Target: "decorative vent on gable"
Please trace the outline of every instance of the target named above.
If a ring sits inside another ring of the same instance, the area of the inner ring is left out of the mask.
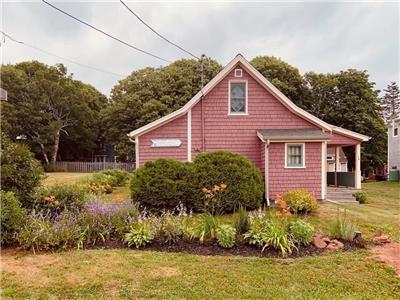
[[[235,77],[242,77],[242,69],[235,69],[234,74]]]

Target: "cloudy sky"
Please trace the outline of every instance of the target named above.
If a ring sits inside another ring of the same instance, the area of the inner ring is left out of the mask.
[[[130,8],[162,34],[198,55],[204,53],[225,65],[239,52],[249,60],[258,55],[274,55],[299,68],[302,73],[309,71],[324,72],[336,72],[347,68],[367,69],[380,90],[391,81],[399,81],[399,4],[395,2],[332,3],[298,2],[275,3],[271,2],[217,2],[127,2]],[[70,63],[8,40],[1,40],[2,62],[6,64],[35,59],[50,64],[63,62],[75,78],[91,84],[107,95],[118,80],[135,70],[148,66],[160,66],[166,63],[133,50],[65,16],[41,2],[7,1],[2,0],[2,30],[19,40],[65,58],[121,75],[122,77],[100,72]],[[118,1],[51,1],[58,7],[109,33],[134,45],[171,61],[189,56],[163,41],[142,24]]]

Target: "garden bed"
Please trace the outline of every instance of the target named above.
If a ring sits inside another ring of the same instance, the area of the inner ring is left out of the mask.
[[[236,256],[265,258],[291,258],[311,256],[316,256],[325,253],[331,253],[333,252],[324,249],[320,249],[311,244],[299,247],[299,250],[293,250],[292,254],[285,257],[282,257],[281,251],[271,248],[267,248],[262,252],[258,247],[244,243],[237,243],[233,248],[224,248],[215,243],[201,245],[196,242],[181,240],[169,245],[157,242],[152,243],[137,249],[133,247],[132,250],[152,251],[174,253],[184,253],[203,256]],[[98,243],[95,245],[85,245],[85,250],[94,249],[122,249],[127,248],[126,244],[120,241],[112,240],[105,243]],[[354,242],[344,241],[340,241],[344,244],[344,248],[337,252],[351,252],[364,247]],[[2,252],[18,253],[20,251],[26,251],[15,245],[3,247]],[[39,251],[35,254],[41,254],[53,251]],[[56,251],[53,252],[60,252],[60,250]]]
[[[181,240],[171,244],[166,244],[154,242],[138,249],[147,251],[151,251],[177,253],[183,253],[206,256],[234,256],[276,258],[283,258],[281,252],[272,248],[266,248],[263,252],[257,247],[243,242],[241,243],[237,243],[233,248],[224,248],[218,245],[217,242],[202,245],[196,242],[183,240]],[[289,255],[285,258],[290,258],[320,255],[324,253],[331,253],[332,251],[317,248],[312,244],[299,247],[299,250],[293,250],[292,254]],[[119,241],[109,241],[109,242],[92,246],[86,246],[85,249],[111,249],[126,248],[126,244]],[[338,252],[348,252],[363,248],[365,248],[358,243],[341,240],[345,247]],[[133,247],[132,250],[138,250]]]

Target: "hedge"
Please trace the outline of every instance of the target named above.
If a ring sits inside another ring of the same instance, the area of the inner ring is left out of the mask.
[[[207,211],[206,201],[212,201],[205,195],[207,190],[212,191],[218,207],[224,212],[231,212],[240,206],[250,209],[258,208],[262,204],[263,188],[263,182],[261,174],[254,164],[241,155],[223,151],[199,154],[193,163],[189,163],[166,159],[162,159],[146,162],[144,166],[134,172],[131,182],[131,193],[133,201],[138,202],[152,212],[160,212],[165,209],[172,210],[181,203],[188,209],[197,212]],[[220,189],[221,183],[224,188]]]

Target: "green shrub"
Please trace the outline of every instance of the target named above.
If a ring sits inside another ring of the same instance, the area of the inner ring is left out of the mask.
[[[158,213],[164,210],[172,210],[179,205],[182,204],[189,209],[193,207],[193,198],[194,190],[192,185],[193,177],[192,167],[189,163],[185,163],[173,160],[163,159],[146,162],[144,166],[138,169],[133,173],[130,185],[132,198],[134,202],[138,202],[142,205],[146,207],[149,211]]]
[[[211,189],[217,184],[226,184],[226,188],[223,192],[219,206],[227,212],[232,212],[241,205],[248,209],[253,209],[258,208],[261,204],[263,196],[263,188],[264,188],[262,176],[256,166],[246,158],[238,154],[222,151],[202,153],[195,158],[193,166],[194,168],[195,181],[197,186],[197,191],[202,191],[203,188]],[[195,202],[197,210],[204,211],[204,194],[197,192]]]
[[[125,237],[125,241],[127,242],[129,247],[133,245],[137,248],[138,248],[152,242],[153,238],[154,240],[154,235],[148,223],[144,222],[139,222],[131,227],[129,232],[127,233]]]
[[[354,221],[347,216],[347,212],[346,210],[342,213],[338,211],[337,217],[329,223],[329,232],[331,237],[334,238],[350,241],[354,240],[355,233],[357,230],[356,223],[355,225]]]
[[[110,169],[108,170],[104,170],[97,173],[98,174],[104,174],[113,177],[113,186],[124,186],[127,182],[130,176],[130,174],[128,171],[121,169]]]
[[[250,228],[249,217],[247,210],[244,207],[240,206],[238,211],[234,219],[234,226],[238,234],[242,234],[246,233],[249,229]]]
[[[288,231],[288,223],[286,217],[276,217],[270,214],[269,218],[256,218],[254,223],[252,223],[249,231],[245,234],[245,238],[249,241],[249,244],[253,244],[261,247],[263,252],[267,247],[271,247],[275,249],[280,251],[283,256],[285,256],[292,253],[293,249],[296,249],[296,246]]]
[[[364,204],[367,203],[367,194],[362,192],[356,192],[358,193],[354,193],[353,195],[360,204]]]
[[[294,191],[289,191],[283,195],[283,199],[287,205],[290,212],[294,213],[295,214],[303,214],[312,212],[316,210],[318,206],[316,198],[310,193],[304,190],[292,190]]]
[[[217,227],[216,232],[216,237],[219,245],[225,248],[230,248],[234,246],[236,238],[236,230],[232,226],[226,225],[221,225]]]
[[[199,239],[200,244],[202,244],[206,242],[209,242],[215,239],[216,239],[216,231],[220,224],[218,218],[210,214],[201,214],[196,220],[194,225],[193,232],[194,237]]]
[[[17,143],[12,143],[9,139],[2,136],[1,151],[1,189],[5,191],[12,191],[14,193],[21,203],[22,207],[31,208],[33,204],[32,197],[35,189],[40,185],[44,175],[43,170],[39,161],[35,159],[32,153],[26,145]]]
[[[26,214],[25,210],[21,208],[21,204],[15,196],[13,192],[5,192],[1,191],[0,194],[1,205],[0,206],[1,230],[1,235],[0,244],[6,244],[13,243],[19,230],[24,224],[26,220]]]
[[[80,185],[61,184],[57,184],[52,186],[43,187],[38,190],[35,195],[35,201],[34,205],[37,210],[50,210],[52,214],[66,210],[79,210],[83,205],[90,197],[91,193],[88,189]]]
[[[312,240],[314,232],[314,228],[312,225],[305,221],[300,219],[296,219],[296,220],[290,222],[288,230],[289,230],[289,233],[294,241],[297,245],[308,245]]]

